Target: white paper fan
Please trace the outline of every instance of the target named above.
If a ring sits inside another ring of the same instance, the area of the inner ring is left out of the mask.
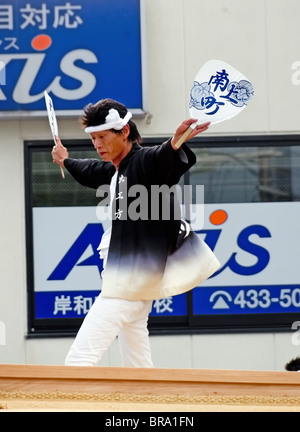
[[[190,116],[198,121],[192,124],[178,141],[175,145],[178,149],[188,137],[196,125],[210,121],[212,125],[234,117],[244,110],[254,95],[253,85],[244,75],[228,64],[220,60],[210,60],[204,64],[197,74],[190,92],[189,110]]]
[[[253,86],[249,80],[240,72],[225,62],[218,60],[209,60],[199,71],[194,81],[190,94],[189,110],[191,117],[198,118],[198,123],[210,121],[212,125],[234,117],[244,110],[254,95],[254,91]]]

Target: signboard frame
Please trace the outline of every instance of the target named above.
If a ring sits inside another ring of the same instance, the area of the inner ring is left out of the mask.
[[[213,332],[245,332],[268,331],[290,331],[293,323],[299,317],[299,313],[258,313],[236,314],[196,314],[194,310],[193,299],[195,290],[186,293],[187,306],[187,314],[175,316],[150,316],[149,323],[150,333],[167,334]],[[33,230],[32,209],[33,205],[32,186],[32,152],[37,151],[50,151],[53,143],[49,141],[35,141],[25,142],[24,150],[25,164],[26,214],[27,258],[27,271],[29,308],[28,323],[29,335],[51,333],[67,334],[76,332],[82,322],[82,318],[69,318],[39,319],[35,318],[34,277]],[[285,136],[211,137],[191,140],[191,147],[198,149],[205,148],[244,147],[280,147],[300,147],[300,136],[292,135]],[[86,140],[65,142],[66,146],[73,146],[73,149],[86,149],[91,143]],[[144,139],[145,145],[154,145],[163,141],[162,139]],[[188,173],[184,181],[189,182]]]
[[[20,68],[22,64],[28,60],[26,56],[41,56],[45,56],[38,71],[38,76],[32,81],[32,88],[28,89],[28,94],[32,92],[33,87],[38,89],[33,94],[47,90],[52,98],[55,107],[55,111],[58,118],[68,118],[77,117],[82,114],[82,108],[89,103],[96,103],[100,98],[111,97],[125,104],[132,113],[135,118],[144,117],[148,111],[147,102],[146,61],[146,33],[145,0],[136,0],[128,14],[129,19],[135,20],[135,14],[139,12],[139,38],[140,42],[139,46],[132,47],[132,43],[126,50],[127,56],[130,46],[132,50],[132,57],[137,59],[138,66],[136,70],[131,69],[128,74],[135,72],[136,76],[135,82],[140,84],[125,86],[120,93],[124,93],[122,97],[117,91],[115,96],[102,91],[99,91],[100,79],[103,81],[103,76],[110,78],[113,74],[111,63],[107,57],[105,63],[101,52],[101,70],[94,71],[95,67],[91,70],[96,80],[96,87],[88,94],[83,97],[73,100],[77,104],[77,108],[60,108],[59,104],[64,103],[64,98],[56,96],[51,90],[51,80],[58,82],[58,78],[64,80],[69,80],[66,88],[62,85],[62,90],[66,93],[75,88],[74,82],[80,82],[79,78],[75,78],[78,71],[82,70],[83,74],[90,69],[78,68],[77,63],[81,65],[85,62],[83,57],[78,59],[74,58],[69,60],[69,65],[75,70],[74,79],[71,74],[69,78],[66,64],[62,66],[63,60],[58,57],[57,62],[54,68],[57,72],[57,76],[53,75],[46,84],[45,66],[48,48],[42,49],[34,49],[27,40],[26,46],[24,42],[21,31],[29,33],[32,45],[35,38],[45,36],[49,36],[53,39],[56,30],[62,31],[57,28],[47,33],[47,29],[42,29],[41,23],[39,28],[37,19],[41,20],[40,15],[36,18],[31,15],[29,22],[30,11],[25,11],[25,7],[30,8],[32,3],[32,11],[41,12],[34,8],[36,0],[29,3],[22,0],[15,2],[7,1],[5,6],[0,6],[0,8],[6,8],[11,7],[16,16],[12,15],[11,20],[11,25],[17,23],[19,27],[15,30],[13,26],[7,30],[3,28],[5,17],[5,9],[1,10],[2,18],[0,30],[1,49],[0,56],[0,66],[7,70],[6,74],[6,82],[0,86],[0,119],[29,118],[43,118],[47,116],[46,108],[42,97],[38,100],[39,105],[39,109],[31,109],[29,104],[18,103],[14,104],[15,108],[9,109],[4,106],[1,107],[1,99],[5,101],[3,97],[12,101],[12,94],[15,89],[16,83],[25,69],[22,65],[21,71],[17,72]],[[56,0],[52,1],[47,10],[47,2],[41,6],[45,7],[49,17],[54,13],[52,9],[57,6],[81,7],[79,2],[62,2]],[[133,107],[126,99],[127,97],[126,88],[130,88],[131,95],[137,92],[136,97],[140,99],[140,103]],[[107,35],[106,47],[112,44],[112,51],[115,50],[112,39]],[[93,3],[90,8],[86,1],[82,4],[89,10],[89,16],[93,17],[94,15],[90,13],[93,9]],[[24,26],[26,14],[28,26],[21,30],[22,18]],[[99,70],[99,58],[100,54],[97,53],[97,67]],[[119,1],[113,9],[120,6],[122,9],[122,5]],[[52,39],[49,51],[53,48],[54,43]],[[62,50],[62,44],[57,44],[60,46],[54,49]],[[110,16],[107,16],[104,21],[110,22]],[[65,99],[65,104],[70,105],[70,100]],[[88,51],[89,45],[81,51]],[[112,11],[113,17],[119,15]],[[56,59],[55,51],[51,56]],[[78,41],[78,52],[81,46]],[[32,61],[37,63],[41,60],[33,60]],[[9,87],[8,94],[4,94]],[[76,41],[76,37],[70,39]],[[90,56],[94,52],[90,50]],[[128,9],[128,2],[125,7]],[[90,25],[89,28],[96,27]],[[20,82],[18,87],[22,87]],[[137,4],[137,10],[134,9]],[[76,31],[74,28],[70,31]],[[11,73],[13,65],[13,74]],[[93,0],[89,0],[92,4]],[[21,14],[21,6],[23,13]]]

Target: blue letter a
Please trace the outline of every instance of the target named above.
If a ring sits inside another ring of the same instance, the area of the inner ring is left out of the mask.
[[[64,280],[75,266],[97,266],[101,275],[102,269],[103,271],[102,261],[99,257],[97,249],[103,234],[103,229],[102,224],[93,224],[91,223],[86,226],[77,239],[62,259],[48,278],[48,280]],[[77,262],[86,250],[89,245],[91,245],[94,253],[90,257],[79,263]]]

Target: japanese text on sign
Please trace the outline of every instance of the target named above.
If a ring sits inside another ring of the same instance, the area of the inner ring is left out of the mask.
[[[97,297],[94,298],[90,297],[86,297],[82,295],[72,297],[69,295],[62,295],[60,296],[55,296],[54,302],[54,306],[53,315],[55,316],[59,314],[66,316],[69,312],[73,311],[79,316],[87,314],[91,307],[94,301]],[[153,302],[153,308],[157,314],[161,314],[167,312],[172,313],[173,311],[172,305],[173,301],[173,297],[168,297],[168,298],[157,300]]]
[[[83,23],[83,21],[79,14],[81,9],[81,5],[73,5],[69,2],[66,2],[65,5],[53,6],[52,9],[50,5],[49,8],[46,3],[42,3],[41,8],[33,8],[30,3],[27,3],[25,7],[21,7],[18,11],[13,5],[4,5],[0,6],[0,30],[14,30],[15,15],[18,17],[17,22],[20,22],[19,26],[22,30],[28,27],[35,27],[41,30],[45,30],[50,26],[54,28],[57,28],[61,26],[68,29],[76,28]],[[50,21],[49,15],[52,10],[53,12],[53,16]]]
[[[224,68],[222,71],[217,71],[215,75],[211,75],[209,81],[200,83],[195,80],[190,95],[190,108],[194,107],[199,110],[205,110],[205,115],[214,115],[223,106],[228,102],[237,107],[241,107],[248,104],[254,93],[252,84],[248,80],[230,81],[229,75]]]

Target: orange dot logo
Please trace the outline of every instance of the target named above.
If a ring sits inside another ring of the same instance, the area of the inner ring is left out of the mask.
[[[211,214],[209,219],[212,224],[215,225],[220,225],[224,223],[227,220],[228,216],[227,212],[223,210],[216,210]]]
[[[45,49],[49,48],[52,43],[52,40],[50,36],[44,34],[42,35],[35,36],[31,43],[32,46],[35,50],[40,51],[47,50]]]

